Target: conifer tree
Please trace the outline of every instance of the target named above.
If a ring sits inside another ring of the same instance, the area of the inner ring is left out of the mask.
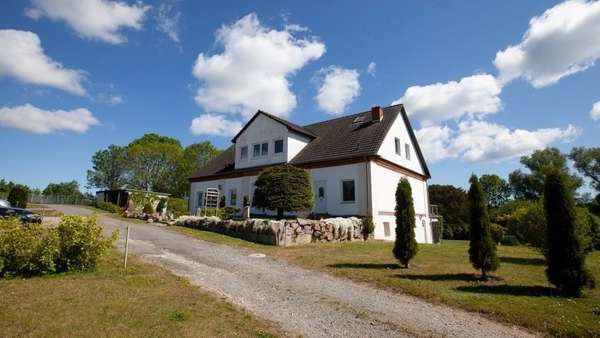
[[[577,232],[576,214],[572,190],[568,186],[565,176],[556,172],[546,175],[544,194],[544,205],[547,222],[547,266],[546,273],[549,281],[559,289],[565,296],[580,296],[583,287],[592,280],[585,269],[585,255],[581,239]]]
[[[418,250],[417,243],[415,237],[415,214],[411,187],[409,182],[406,178],[402,178],[398,184],[395,197],[396,197],[396,206],[395,210],[396,226],[396,238],[393,252],[395,256],[405,268],[408,268],[409,262],[416,254]]]
[[[495,271],[499,265],[496,253],[496,245],[491,237],[490,228],[490,221],[487,209],[487,202],[481,184],[476,176],[472,175],[470,179],[471,186],[468,193],[470,214],[470,239],[469,258],[474,268],[481,271],[481,280],[487,280],[489,271]]]

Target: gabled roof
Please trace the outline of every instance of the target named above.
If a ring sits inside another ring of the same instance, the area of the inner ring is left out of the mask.
[[[235,143],[237,139],[247,128],[259,115],[263,115],[277,122],[282,124],[288,128],[288,130],[291,130],[309,137],[315,139],[316,135],[302,127],[283,119],[269,113],[265,112],[259,109],[254,115],[245,125],[234,137],[232,140],[232,143]]]
[[[283,124],[291,130],[313,138],[289,163],[300,166],[306,166],[312,163],[355,158],[364,158],[372,156],[376,156],[389,130],[400,114],[405,124],[426,177],[430,179],[430,173],[427,166],[403,106],[399,104],[384,108],[383,121],[373,121],[371,111],[358,113],[312,124],[301,127],[265,112],[258,111],[240,132],[233,138],[233,142],[260,113],[272,119]],[[190,178],[190,180],[202,177],[241,172],[249,172],[256,171],[258,167],[239,169],[235,170],[235,148],[233,144],[205,166],[196,171]]]

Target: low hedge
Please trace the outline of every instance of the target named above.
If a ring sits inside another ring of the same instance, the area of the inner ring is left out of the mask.
[[[101,201],[97,201],[95,206],[100,209],[104,210],[111,213],[121,213],[123,210],[118,205],[108,202]]]
[[[71,271],[87,271],[95,268],[98,262],[118,237],[118,229],[108,238],[102,237],[102,228],[97,222],[95,217],[63,216],[57,226],[45,227],[39,224],[30,224],[24,225],[16,218],[0,220],[0,277],[9,276],[19,276],[26,277]]]

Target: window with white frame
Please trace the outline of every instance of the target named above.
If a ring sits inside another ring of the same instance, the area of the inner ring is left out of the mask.
[[[274,141],[274,153],[277,154],[283,153],[284,148],[284,144],[282,139],[280,139]]]
[[[261,156],[267,156],[268,154],[269,143],[267,142],[261,144]]]
[[[342,186],[342,202],[346,203],[350,203],[355,202],[355,182],[352,178],[348,180],[342,180],[341,184]]]
[[[400,139],[396,137],[395,140],[395,152],[397,155],[401,155],[401,143]]]
[[[410,146],[408,143],[405,143],[405,153],[406,159],[410,160],[411,159]]]
[[[246,160],[248,157],[248,146],[242,146],[240,152],[240,159],[242,160]]]
[[[259,157],[260,155],[260,144],[254,144],[253,147],[253,157]]]
[[[237,190],[235,189],[230,189],[229,194],[230,194],[229,198],[231,207],[232,206],[236,206],[237,204]]]

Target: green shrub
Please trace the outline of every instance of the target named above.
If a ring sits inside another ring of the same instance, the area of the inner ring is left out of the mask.
[[[171,212],[177,217],[188,214],[188,203],[186,200],[178,198],[169,198],[167,204],[167,208],[168,212]]]
[[[38,224],[32,224],[22,225],[18,218],[13,218],[9,219],[0,220],[0,276],[19,276],[28,277],[52,273],[56,271],[55,262],[59,252],[57,231],[53,228],[47,229]]]
[[[525,201],[518,204],[511,214],[505,216],[508,232],[508,234],[516,236],[520,242],[529,244],[543,251],[545,247],[546,235],[546,219],[542,202],[541,200],[537,201]]]
[[[96,203],[96,207],[100,209],[104,210],[111,213],[116,213],[120,214],[122,211],[122,210],[118,205],[108,202],[101,201],[97,201]]]
[[[500,242],[502,245],[509,246],[516,246],[521,244],[516,236],[512,235],[505,235]]]
[[[239,213],[240,209],[232,206],[227,206],[223,208],[222,209],[222,217],[226,219],[230,219],[233,218]]]
[[[505,233],[505,229],[501,226],[498,224],[492,223],[490,226],[490,233],[492,238],[495,243],[500,243],[503,238]]]
[[[372,213],[369,211],[363,220],[363,236],[365,241],[367,240],[369,236],[373,233],[375,229],[375,225],[373,221]]]
[[[60,221],[56,229],[58,235],[60,251],[56,263],[56,268],[58,272],[62,272],[75,270],[84,271],[90,270],[95,268],[99,260],[111,246],[113,242],[118,238],[119,230],[114,231],[109,238],[104,238],[102,234],[102,226],[98,224],[95,217],[63,216]]]
[[[395,258],[399,260],[402,265],[406,268],[408,268],[410,260],[416,255],[418,248],[415,236],[415,216],[414,205],[412,195],[412,190],[409,181],[405,178],[401,178],[398,184],[395,195],[396,201],[395,211],[396,229],[396,237],[393,252]]]
[[[19,208],[26,208],[30,195],[30,189],[26,186],[18,184],[11,189],[7,198],[8,202],[14,207]]]
[[[150,203],[145,203],[143,209],[143,213],[148,215],[154,213],[154,209]]]
[[[202,211],[200,216],[214,216],[218,217],[222,219],[224,218],[224,209],[222,208],[202,208]]]

